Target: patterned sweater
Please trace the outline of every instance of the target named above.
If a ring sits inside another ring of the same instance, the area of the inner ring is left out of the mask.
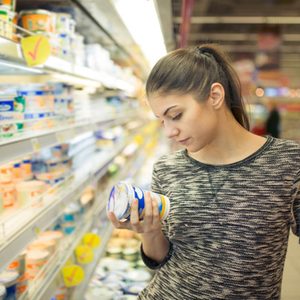
[[[268,137],[266,143],[256,152],[239,162],[220,166],[207,165],[191,158],[184,149],[163,157],[154,165],[152,185],[153,191],[167,195],[171,202],[171,209],[167,220],[163,225],[163,230],[173,247],[173,251],[167,261],[160,265],[148,287],[141,292],[138,299],[143,300],[215,300],[219,299],[238,300],[273,300],[280,299],[282,276],[290,228],[299,236],[300,232],[300,146],[296,142]],[[150,267],[154,268],[156,264],[142,253],[145,263]]]

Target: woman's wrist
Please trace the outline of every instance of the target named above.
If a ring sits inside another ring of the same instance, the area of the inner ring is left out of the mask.
[[[164,236],[164,235],[161,229],[157,229],[159,230],[149,232],[143,233],[141,235],[143,242],[146,238],[146,240],[154,240],[162,236]]]

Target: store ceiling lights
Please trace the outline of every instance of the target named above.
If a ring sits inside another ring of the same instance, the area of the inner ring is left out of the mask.
[[[163,36],[161,29],[160,23],[155,4],[153,0],[113,0],[113,2],[117,11],[128,30],[137,44],[138,44],[149,63],[150,67],[151,67],[163,56],[167,53],[165,44]]]

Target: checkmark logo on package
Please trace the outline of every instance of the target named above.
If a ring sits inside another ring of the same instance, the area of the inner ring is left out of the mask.
[[[47,60],[51,53],[51,47],[49,41],[45,36],[40,35],[36,35],[34,36],[33,36],[22,38],[21,42],[21,46],[24,58],[28,66],[34,66],[44,64]]]

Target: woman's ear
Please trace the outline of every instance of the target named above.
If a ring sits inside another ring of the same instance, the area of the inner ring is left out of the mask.
[[[219,83],[213,83],[211,87],[210,96],[209,95],[209,100],[213,108],[216,109],[216,110],[221,108],[224,102],[225,98],[225,92],[223,86]]]

